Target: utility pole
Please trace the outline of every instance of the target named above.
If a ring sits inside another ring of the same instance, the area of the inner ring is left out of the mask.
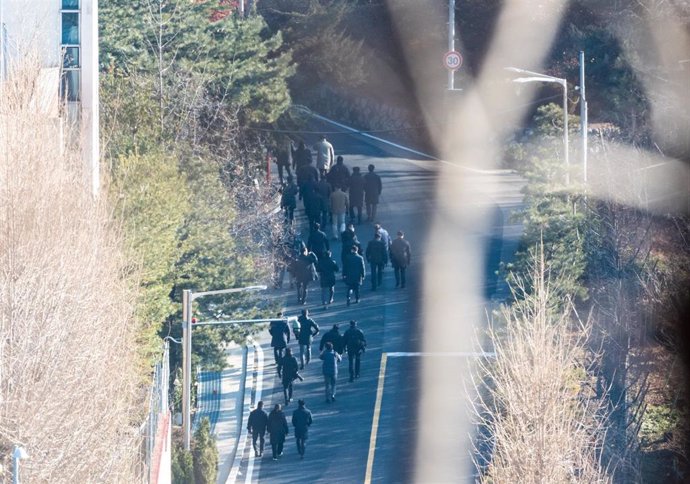
[[[588,113],[585,86],[585,68],[584,51],[580,51],[579,56],[580,78],[580,93],[581,97],[580,104],[580,112],[582,151],[583,177],[583,181],[585,185],[585,192],[587,188],[588,154]]]
[[[455,52],[455,0],[449,0],[449,10],[448,14],[449,18],[448,25],[448,52]],[[450,69],[448,73],[448,90],[453,92],[454,88],[454,76],[455,70]]]

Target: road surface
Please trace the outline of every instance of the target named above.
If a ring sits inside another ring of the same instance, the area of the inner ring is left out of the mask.
[[[254,458],[253,453],[245,452],[237,482],[286,483],[312,483],[413,482],[415,469],[415,447],[420,427],[418,396],[421,387],[420,362],[425,358],[442,358],[450,371],[448,384],[452,384],[452,369],[461,367],[465,356],[420,354],[423,329],[420,313],[424,260],[427,250],[429,225],[436,209],[435,190],[440,162],[360,135],[341,132],[326,135],[339,155],[343,155],[347,167],[359,166],[364,174],[369,163],[374,164],[383,181],[383,190],[377,218],[393,239],[397,230],[402,229],[412,248],[412,261],[408,271],[408,288],[396,290],[391,265],[385,269],[383,287],[373,293],[368,278],[362,287],[361,304],[346,307],[344,284],[339,281],[336,287],[335,303],[325,311],[321,308],[318,281],[310,288],[306,306],[323,333],[337,323],[343,332],[351,319],[356,319],[367,338],[367,350],[362,359],[361,378],[348,384],[347,356],[341,362],[336,403],[326,403],[318,351],[321,334],[315,338],[312,363],[303,371],[304,382],[295,382],[295,399],[285,410],[289,420],[298,398],[304,398],[313,415],[314,422],[310,430],[305,459],[300,460],[296,450],[292,428],[286,442],[284,454],[277,462],[272,461],[268,443],[263,458]],[[484,206],[489,205],[490,229],[477,235],[486,249],[483,262],[483,277],[476,281],[486,302],[506,295],[495,274],[499,261],[508,259],[514,250],[519,230],[508,220],[508,214],[520,203],[519,178],[509,172],[492,172],[467,175],[497,182],[504,187],[498,199],[477,201]],[[268,411],[277,403],[283,403],[282,386],[277,376],[268,337],[265,333],[256,339],[263,344],[266,365],[264,369],[262,398]],[[281,290],[273,290],[271,296],[283,301],[287,315],[297,315],[302,307],[296,304],[296,294],[286,286]],[[458,482],[472,482],[472,475],[468,474],[470,455],[458,455]],[[371,223],[356,226],[357,237],[365,246],[374,233]],[[313,129],[328,132],[343,131],[329,123],[315,121]],[[339,261],[340,243],[334,242],[333,255]],[[300,223],[305,240],[308,232],[302,216]],[[292,353],[299,354],[298,344],[291,340]],[[304,136],[308,143],[316,142],[316,136]],[[381,365],[385,353],[385,368]]]

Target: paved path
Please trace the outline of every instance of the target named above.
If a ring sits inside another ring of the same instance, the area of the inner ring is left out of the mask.
[[[385,269],[383,287],[374,293],[369,287],[369,279],[364,282],[361,304],[347,307],[344,300],[345,287],[338,281],[334,305],[325,310],[321,309],[318,282],[310,288],[306,306],[324,333],[337,322],[344,331],[350,319],[357,319],[368,340],[367,351],[363,357],[361,378],[352,383],[347,382],[347,357],[341,365],[336,403],[326,404],[318,357],[304,370],[305,382],[295,382],[295,399],[304,397],[314,416],[305,460],[298,459],[292,431],[287,440],[284,456],[276,463],[270,459],[270,447],[261,460],[245,453],[237,482],[289,483],[312,483],[413,482],[415,478],[415,447],[421,426],[417,413],[420,408],[419,392],[422,386],[420,362],[429,356],[420,353],[424,324],[420,315],[424,260],[430,242],[426,237],[435,209],[435,186],[439,162],[353,134],[329,135],[337,154],[343,154],[347,167],[360,166],[363,173],[371,162],[383,179],[384,187],[377,218],[394,238],[397,229],[403,229],[412,246],[413,256],[406,289],[395,289],[391,266]],[[481,179],[488,177],[503,185],[501,200],[477,200],[491,218],[488,230],[475,234],[479,243],[486,247],[481,280],[476,281],[486,305],[504,291],[495,274],[499,261],[509,259],[514,250],[519,230],[509,220],[510,213],[519,203],[519,179],[508,172],[466,174]],[[282,388],[276,374],[266,332],[256,339],[262,344],[266,354],[262,399],[269,410],[276,403],[283,403]],[[284,304],[288,315],[297,315],[302,306],[296,306],[296,294],[287,288],[268,294]],[[447,383],[463,367],[466,356],[455,354],[438,356],[448,370]],[[457,455],[459,473],[455,482],[471,481],[469,455]],[[372,224],[356,226],[358,238],[365,245],[373,236]],[[334,255],[339,261],[340,245],[335,242]],[[296,406],[293,402],[286,409],[289,418]],[[314,345],[314,354],[318,355],[319,334]],[[294,352],[298,353],[297,344],[290,342]],[[320,129],[325,125],[316,123],[314,129]],[[251,477],[246,476],[251,466]]]

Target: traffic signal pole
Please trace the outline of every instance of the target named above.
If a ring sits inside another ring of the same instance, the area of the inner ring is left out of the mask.
[[[183,312],[182,331],[182,345],[183,353],[182,357],[183,375],[182,422],[183,430],[183,445],[185,450],[189,451],[191,447],[191,380],[192,328],[193,327],[192,308],[193,301],[201,297],[219,295],[256,290],[265,290],[267,287],[263,285],[256,285],[247,287],[226,289],[202,292],[195,293],[188,289],[183,290],[182,297]],[[199,326],[206,325],[268,322],[271,319],[257,319],[255,320],[242,320],[220,321],[205,323],[198,323]]]

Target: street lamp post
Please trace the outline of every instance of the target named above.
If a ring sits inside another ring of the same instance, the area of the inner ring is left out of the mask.
[[[511,80],[514,82],[520,83],[537,82],[547,82],[560,84],[563,88],[563,102],[564,132],[563,136],[564,144],[564,156],[566,168],[566,185],[569,185],[570,181],[569,150],[568,118],[567,91],[567,80],[562,78],[558,78],[514,67],[507,67],[506,70],[517,73],[529,75],[531,77],[521,77]]]
[[[185,450],[190,450],[191,444],[191,362],[192,340],[192,305],[194,300],[207,296],[228,294],[256,290],[264,290],[268,287],[264,285],[255,285],[246,287],[200,292],[195,293],[188,289],[183,290],[183,321],[182,325],[183,369],[183,399],[182,403],[183,407],[183,444]]]
[[[19,446],[15,446],[12,454],[13,464],[13,484],[20,484],[20,460],[25,459],[29,457],[25,449]]]

